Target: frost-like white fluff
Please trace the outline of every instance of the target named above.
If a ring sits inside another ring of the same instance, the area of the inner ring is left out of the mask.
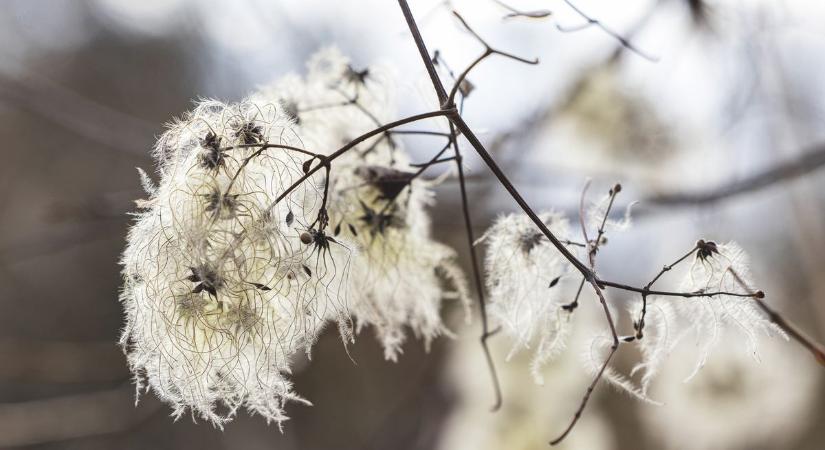
[[[127,317],[121,340],[139,390],[145,387],[173,405],[176,418],[188,411],[221,427],[242,407],[280,424],[285,418],[283,407],[286,400],[299,400],[286,377],[291,356],[300,350],[308,353],[326,322],[336,321],[346,343],[353,338],[351,316],[356,320],[355,330],[373,324],[390,360],[400,353],[407,326],[428,345],[432,338],[447,332],[440,317],[441,300],[447,295],[441,281],[446,278],[467,304],[467,290],[453,250],[432,240],[426,208],[432,197],[427,185],[412,175],[399,141],[383,134],[368,140],[331,162],[330,175],[322,168],[279,202],[279,197],[322,159],[313,155],[329,155],[354,138],[392,119],[392,87],[381,69],[357,71],[333,48],[312,57],[306,78],[290,75],[235,105],[203,100],[160,138],[155,151],[160,181],[156,188],[142,171],[141,179],[151,198],[138,202],[143,209],[130,232],[123,260],[124,285],[121,297]]]
[[[676,346],[691,336],[695,337],[695,351],[698,355],[691,372],[684,374],[687,381],[696,376],[715,347],[732,347],[730,343],[722,345],[719,337],[726,332],[732,337],[738,332],[743,335],[753,356],[757,356],[757,340],[760,334],[781,336],[787,339],[785,333],[762,312],[754,298],[748,296],[751,279],[747,257],[743,250],[733,242],[719,245],[712,243],[714,250],[704,254],[700,251],[689,264],[679,289],[680,292],[713,294],[721,292],[725,294],[687,298],[655,295],[648,297],[643,339],[637,340],[642,356],[629,375],[643,373],[638,387],[621,374],[608,367],[604,377],[615,386],[635,397],[651,402],[649,391],[652,382],[666,364],[671,354],[679,351],[679,359],[684,360],[683,349]],[[604,353],[612,340],[604,336],[593,341],[593,346]],[[630,308],[630,316],[635,320],[639,319],[642,305],[635,301]],[[602,357],[590,357],[591,369],[595,372]],[[740,277],[745,287],[735,277]]]
[[[162,135],[156,149],[160,178],[128,236],[128,243],[122,258],[124,281],[121,297],[127,316],[121,340],[139,388],[150,388],[173,406],[176,418],[188,410],[218,426],[232,418],[240,406],[279,423],[284,420],[283,402],[297,399],[283,373],[289,372],[289,357],[297,351],[308,350],[327,319],[337,317],[345,304],[346,273],[351,254],[344,244],[322,248],[302,242],[301,235],[310,231],[308,222],[315,219],[321,198],[314,178],[272,208],[276,198],[301,176],[304,155],[272,147],[250,158],[262,142],[301,146],[288,119],[277,104],[249,101],[228,105],[214,101],[203,101]]]
[[[757,338],[760,334],[769,335],[777,334],[787,338],[784,332],[765,315],[753,298],[730,295],[716,295],[711,297],[699,297],[685,300],[677,299],[672,301],[678,314],[690,324],[700,351],[696,367],[688,379],[694,376],[705,363],[709,353],[718,340],[721,332],[726,328],[738,330],[746,336],[751,353],[756,357]],[[753,286],[752,282],[747,255],[735,242],[717,245],[717,251],[705,257],[697,257],[684,278],[681,288],[683,292],[709,292],[749,293],[736,279],[734,274],[738,275],[746,286]]]
[[[579,282],[573,275],[572,267],[525,214],[511,214],[499,217],[480,240],[487,243],[485,262],[487,287],[489,294],[488,313],[496,326],[501,326],[503,331],[515,341],[508,357],[519,350],[536,346],[532,367],[532,373],[537,383],[544,383],[540,371],[542,366],[560,353],[565,347],[570,328],[569,315],[561,306],[573,300],[570,292],[575,292],[573,285]],[[569,234],[569,224],[566,218],[555,212],[546,212],[538,216],[556,236],[566,239]]]
[[[330,182],[330,222],[337,233],[358,244],[359,258],[353,261],[350,278],[352,288],[347,310],[356,318],[356,332],[371,324],[385,349],[386,359],[396,360],[405,339],[405,326],[409,328],[427,344],[435,337],[448,332],[440,317],[441,303],[446,294],[440,278],[446,278],[467,307],[469,300],[463,274],[456,264],[454,250],[431,239],[427,209],[432,200],[432,194],[427,183],[417,178],[410,180],[414,172],[397,136],[381,134],[365,141],[334,161]],[[362,70],[352,67],[351,62],[332,47],[321,51],[309,60],[307,77],[292,75],[261,90],[258,95],[269,101],[280,101],[294,114],[297,131],[306,147],[328,155],[355,138],[395,118],[393,107],[393,90],[387,68],[376,66]]]

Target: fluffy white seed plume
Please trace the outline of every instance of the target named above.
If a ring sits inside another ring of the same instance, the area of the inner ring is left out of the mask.
[[[356,332],[371,324],[384,347],[386,359],[396,360],[405,339],[404,328],[408,327],[427,344],[436,336],[447,333],[440,316],[441,301],[447,293],[442,286],[441,277],[449,280],[465,305],[470,304],[463,274],[456,264],[454,250],[431,240],[429,219],[425,211],[433,196],[426,183],[416,178],[399,140],[391,135],[385,134],[367,140],[335,161],[330,180],[330,222],[334,231],[358,244],[360,252],[352,267],[349,312],[356,318]],[[329,153],[355,138],[394,118],[394,88],[389,82],[388,69],[380,66],[357,70],[337,49],[330,48],[321,51],[310,59],[306,78],[293,75],[261,90],[259,97],[283,103],[294,115],[297,130],[307,148]]]
[[[640,384],[637,391],[647,401],[651,383],[658,374],[662,366],[685,333],[684,328],[680,328],[676,323],[675,311],[672,305],[673,299],[664,297],[650,296],[645,307],[645,323],[642,338],[636,341],[641,353],[641,360],[635,365],[630,373],[631,377],[638,372],[642,373]],[[633,302],[629,309],[631,317],[635,320],[640,317],[643,305],[639,302]]]
[[[514,342],[508,358],[521,349],[536,347],[531,371],[537,383],[544,383],[539,369],[565,348],[570,328],[569,315],[561,306],[572,300],[572,285],[579,281],[573,279],[571,266],[528,217],[522,214],[500,216],[480,240],[487,243],[485,262],[487,288],[489,292],[489,313],[491,318]],[[569,224],[566,218],[554,212],[544,212],[539,217],[556,236],[566,237],[569,233]]]
[[[597,200],[590,203],[585,213],[586,220],[586,224],[590,233],[596,233],[604,222],[604,229],[606,232],[627,230],[632,224],[631,215],[632,209],[636,202],[632,202],[628,204],[621,219],[613,219],[606,216],[609,208],[611,208],[611,199],[615,197],[611,189],[610,193],[604,195]]]
[[[770,335],[778,334],[788,339],[784,332],[767,318],[752,298],[725,294],[708,297],[697,297],[689,299],[678,299],[673,302],[677,312],[691,328],[701,353],[696,366],[688,378],[692,378],[704,364],[713,346],[718,342],[720,333],[723,328],[738,329],[747,339],[751,353],[756,357],[756,341],[760,334]],[[737,275],[746,286],[752,285],[747,255],[736,243],[717,244],[709,242],[699,250],[682,283],[681,290],[685,292],[713,292],[748,293],[737,279]]]
[[[467,290],[452,250],[431,240],[425,209],[432,196],[426,184],[414,178],[399,143],[387,134],[368,140],[332,162],[330,171],[320,170],[279,202],[278,198],[319,161],[356,137],[391,119],[392,87],[387,85],[380,69],[355,71],[338,51],[329,48],[311,59],[308,77],[289,76],[236,105],[204,100],[160,138],[155,152],[160,180],[156,188],[144,173],[141,180],[150,197],[137,203],[143,209],[130,233],[123,259],[125,283],[121,297],[128,319],[121,339],[139,389],[150,388],[173,406],[176,418],[188,411],[221,427],[242,407],[280,424],[285,418],[282,407],[287,400],[298,400],[285,376],[292,354],[309,351],[327,321],[337,321],[345,342],[352,339],[350,317],[355,316],[357,328],[373,324],[390,360],[397,358],[408,326],[426,342],[447,331],[440,318],[441,301],[446,295],[441,279],[449,280],[467,305]]]
[[[318,224],[313,225],[321,200],[317,179],[304,184],[275,206],[275,199],[300,177],[306,155],[279,148],[260,149],[263,142],[300,147],[300,143],[280,105],[255,101],[228,105],[214,101],[202,101],[162,136],[155,151],[161,179],[129,233],[127,247],[122,258],[124,285],[121,297],[127,316],[121,340],[139,389],[145,387],[173,405],[176,418],[188,411],[219,426],[233,417],[240,406],[280,424],[285,418],[282,407],[287,400],[298,400],[284,374],[289,371],[289,357],[298,351],[307,351],[328,318],[341,316],[345,304],[346,274],[350,253],[343,244],[320,245],[316,239]]]

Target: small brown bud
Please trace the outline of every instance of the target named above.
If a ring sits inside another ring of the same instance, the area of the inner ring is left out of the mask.
[[[312,242],[312,237],[309,232],[305,232],[301,233],[300,238],[301,242],[308,245]]]
[[[763,299],[765,296],[764,292],[760,290],[757,290],[753,295],[753,297],[759,299]]]

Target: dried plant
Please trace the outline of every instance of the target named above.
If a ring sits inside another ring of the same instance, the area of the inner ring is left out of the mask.
[[[188,412],[221,427],[243,407],[281,425],[286,401],[306,402],[290,389],[290,358],[300,351],[309,355],[318,335],[330,323],[336,323],[345,346],[366,326],[373,326],[389,360],[399,357],[407,327],[427,344],[438,335],[449,334],[439,314],[443,297],[458,297],[469,310],[471,296],[452,249],[432,240],[426,208],[433,201],[429,183],[420,175],[435,164],[454,163],[482,326],[481,342],[492,377],[496,410],[503,400],[487,339],[501,329],[513,342],[511,353],[535,346],[530,372],[543,383],[542,367],[565,348],[582,294],[592,291],[602,306],[606,325],[590,341],[585,363],[594,377],[567,428],[551,443],[559,443],[574,428],[601,378],[650,403],[649,384],[677,341],[692,331],[700,341],[699,370],[723,329],[737,329],[746,335],[754,352],[757,334],[770,333],[792,336],[825,364],[822,347],[809,339],[764,303],[764,292],[752,290],[747,260],[739,246],[700,240],[687,252],[640,287],[603,279],[597,272],[597,256],[607,242],[607,233],[629,227],[630,210],[618,221],[611,214],[622,188],[617,184],[589,207],[585,188],[578,219],[582,240],[574,238],[569,219],[556,212],[535,213],[462,117],[461,106],[473,90],[467,76],[478,65],[493,55],[528,64],[539,63],[492,47],[455,11],[460,24],[484,47],[480,56],[456,76],[448,91],[439,74],[444,62],[428,52],[406,0],[398,0],[439,103],[439,109],[392,121],[395,90],[390,70],[380,67],[356,68],[334,48],[323,50],[310,59],[307,76],[290,75],[235,104],[203,99],[160,138],[156,148],[158,186],[143,171],[140,176],[149,198],[141,200],[123,257],[125,327],[121,338],[138,389],[151,389],[173,406],[176,418]],[[479,268],[461,153],[465,145],[477,153],[524,214],[501,216],[479,241],[486,243],[485,280]],[[422,134],[446,141],[428,162],[412,164],[397,135]],[[640,346],[642,357],[632,372],[644,372],[639,386],[609,364],[623,344]],[[617,324],[617,312],[606,296],[613,289],[640,296],[631,308],[634,330],[624,334]],[[678,266],[688,268],[679,290],[653,289],[665,273]],[[448,132],[397,129],[404,125],[433,119],[446,123]],[[577,13],[639,55],[646,55],[625,39],[567,2]],[[510,17],[542,18],[550,15],[546,11],[521,12],[506,5]]]

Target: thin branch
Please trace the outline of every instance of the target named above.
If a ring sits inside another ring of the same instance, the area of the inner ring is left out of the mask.
[[[597,236],[593,242],[587,243],[590,245],[589,256],[591,263],[591,268],[594,268],[595,264],[595,256],[601,244],[605,231],[605,227],[616,197],[621,190],[621,185],[617,183],[609,192],[609,202],[606,209],[599,227],[597,231]]]
[[[307,150],[292,146],[280,144],[271,144],[265,143],[263,144],[243,144],[221,149],[223,151],[239,148],[249,148],[260,147],[260,148],[244,159],[236,172],[232,177],[225,191],[225,195],[229,194],[237,178],[250,161],[258,156],[266,150],[271,148],[275,148],[293,151],[310,156],[313,158],[323,158],[322,156]]]
[[[596,293],[602,306],[609,325],[613,341],[607,357],[586,391],[577,410],[568,426],[557,438],[550,442],[550,445],[556,445],[562,441],[572,430],[580,418],[596,386],[602,377],[610,362],[617,350],[620,342],[616,331],[614,322],[605,298],[602,291],[594,279],[590,281]]]
[[[591,179],[587,179],[583,188],[579,203],[579,221],[584,240],[583,248],[588,249],[588,256],[592,270],[595,270],[595,255],[601,245],[605,227],[616,196],[621,189],[621,185],[617,184],[610,191],[610,200],[604,214],[599,228],[597,231],[597,238],[592,242],[588,237],[585,214],[585,204],[588,190],[591,183]],[[578,301],[580,297],[585,280],[583,276],[573,301],[567,304],[562,305],[562,309],[572,313],[578,306]]]
[[[521,17],[532,19],[539,19],[548,17],[552,15],[552,11],[543,9],[528,11],[519,10],[499,0],[493,0],[493,2],[510,12],[504,16],[504,19],[508,19],[512,18]]]
[[[438,76],[437,72],[429,57],[429,53],[421,36],[419,29],[411,12],[408,4],[406,0],[398,0],[399,5],[405,18],[406,22],[415,42],[421,58],[425,61],[425,67],[435,90],[440,104],[444,106],[447,99],[447,95],[443,84]]]
[[[778,326],[795,340],[809,351],[821,365],[825,366],[825,346],[817,342],[809,337],[796,326],[792,323],[784,318],[777,312],[764,302],[765,293],[761,291],[753,291],[735,270],[729,269],[735,279],[740,286],[751,294],[749,295],[766,314],[772,322]]]
[[[425,130],[389,130],[386,132],[390,134],[407,135],[422,135],[438,137],[445,137],[450,138],[451,136],[449,133],[437,131]]]
[[[465,69],[457,78],[449,94],[447,105],[452,105],[456,95],[466,78],[475,66],[488,57],[492,55],[500,55],[513,60],[532,65],[538,64],[538,59],[529,60],[509,53],[498,50],[492,47],[478,34],[474,31],[460,14],[456,11],[452,11],[453,15],[457,18],[468,32],[480,43],[485,47],[484,52]]]
[[[668,206],[694,206],[713,203],[743,194],[752,192],[801,177],[812,173],[825,166],[825,143],[820,143],[793,160],[784,162],[774,167],[762,171],[742,179],[705,192],[661,194],[650,198],[645,201],[654,204]]]
[[[586,194],[588,190],[591,183],[591,179],[587,179],[582,189],[582,193],[580,197],[579,206],[579,220],[580,226],[584,240],[585,244],[589,246],[590,240],[587,231],[585,215],[585,210]]]
[[[470,215],[461,153],[456,139],[451,139],[454,151],[456,164],[458,173],[462,210],[473,272],[478,298],[482,327],[482,333],[480,340],[492,380],[495,398],[491,411],[497,411],[502,406],[502,394],[496,369],[487,341],[492,335],[489,328],[482,278],[479,268],[471,217]],[[454,125],[450,123],[450,131],[455,135]]]
[[[711,297],[723,295],[735,297],[740,297],[744,298],[753,297],[754,294],[723,291],[700,291],[688,292],[662,291],[654,290],[632,286],[625,284],[604,280],[597,278],[594,280],[602,287],[611,287],[622,290],[648,295],[652,295],[672,297],[690,298],[703,297]]]
[[[651,56],[637,47],[624,37],[606,26],[600,21],[586,14],[569,0],[564,0],[564,2],[580,16],[587,21],[584,24],[570,27],[564,27],[557,25],[557,30],[564,32],[574,32],[583,30],[591,26],[595,26],[618,41],[624,47],[642,57],[652,62],[658,62],[658,57]]]
[[[427,168],[433,165],[452,161],[458,159],[457,157],[454,156],[450,157],[445,157],[424,163],[411,163],[407,165],[418,168]]]
[[[664,266],[658,273],[643,289],[648,291],[659,278],[692,255],[699,249],[699,245],[697,244],[687,253],[672,263]],[[643,339],[643,332],[645,324],[645,320],[647,309],[647,301],[648,293],[641,293],[642,301],[642,309],[638,320],[633,324],[636,331],[635,339]]]
[[[601,288],[591,278],[590,282],[594,289],[602,306],[611,334],[613,342],[608,355],[586,391],[570,423],[560,436],[549,443],[555,445],[562,441],[572,430],[583,413],[595,388],[606,370],[619,345],[619,340],[614,321]],[[589,184],[589,179],[583,190],[580,206],[580,219],[588,250],[588,255],[591,271],[595,272],[595,257],[601,243],[608,217],[616,197],[621,190],[621,185],[617,183],[609,192],[609,202],[603,216],[594,241],[587,240],[583,206],[587,188]],[[573,303],[569,305],[563,305],[563,309],[573,312],[586,278],[583,277]]]
[[[313,175],[319,170],[362,142],[370,138],[396,127],[430,118],[437,117],[448,116],[455,110],[439,110],[415,115],[386,124],[370,131],[356,138],[324,158],[322,162],[311,168],[301,177],[275,199],[266,209],[270,210],[294,190]]]

